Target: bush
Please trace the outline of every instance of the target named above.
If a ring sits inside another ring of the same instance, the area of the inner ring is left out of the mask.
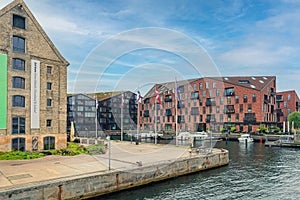
[[[16,151],[13,151],[9,152],[0,152],[0,160],[26,160],[40,158],[45,156],[45,154],[38,152],[26,152]]]

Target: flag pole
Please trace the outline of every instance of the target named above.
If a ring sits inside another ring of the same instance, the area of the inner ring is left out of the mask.
[[[95,115],[96,113],[95,118],[95,130],[96,128],[95,134],[96,138],[98,138],[97,127],[98,121],[97,117],[98,111],[97,112],[98,107],[98,103],[97,96],[96,97],[96,102],[94,103],[96,103],[95,107],[96,105],[96,110]]]
[[[156,117],[157,113],[157,96],[155,96],[155,116],[154,114],[155,118],[154,121],[155,119],[155,126],[154,128],[155,132],[155,144],[157,144],[157,115]],[[156,92],[158,92],[157,86],[155,84]],[[159,99],[159,96],[158,97]]]
[[[121,101],[121,141],[123,141],[123,114],[124,100],[124,96],[122,92]]]
[[[175,133],[176,133],[175,135],[176,139],[175,143],[177,147],[178,145],[178,101],[177,86],[177,81],[175,77],[175,82],[174,86],[175,85],[174,89],[175,105]]]

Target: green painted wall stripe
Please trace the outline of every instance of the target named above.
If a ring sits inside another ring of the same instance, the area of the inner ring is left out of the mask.
[[[0,55],[0,129],[6,129],[7,127],[6,123],[7,124],[6,120],[7,116],[7,55],[1,54]]]

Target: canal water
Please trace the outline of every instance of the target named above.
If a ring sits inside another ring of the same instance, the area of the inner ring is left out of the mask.
[[[291,148],[265,147],[264,144],[258,143],[249,144],[247,145],[232,141],[228,142],[223,141],[216,143],[215,147],[228,149],[230,153],[230,164],[227,166],[176,178],[116,193],[94,198],[98,200],[153,200],[162,199],[173,200],[177,199],[179,200],[186,199],[190,200],[209,199],[217,200],[226,199],[268,199],[272,200],[281,199],[300,199],[300,149]]]

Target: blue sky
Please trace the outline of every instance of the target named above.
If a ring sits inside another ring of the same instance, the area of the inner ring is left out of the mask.
[[[277,75],[277,91],[288,90],[295,90],[300,94],[300,86],[298,82],[300,75],[300,0],[266,0],[262,1],[232,0],[225,1],[217,0],[208,1],[204,0],[113,0],[24,0],[46,32],[61,53],[70,63],[68,70],[68,92],[87,92],[121,90],[128,90],[135,91],[139,88],[145,92],[153,84],[158,82],[173,81],[175,77],[179,79],[194,78],[209,75],[233,76],[252,75]],[[12,0],[0,0],[1,8]]]

